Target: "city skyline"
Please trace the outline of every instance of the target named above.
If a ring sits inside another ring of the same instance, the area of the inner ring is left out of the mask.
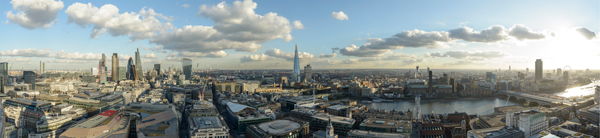
[[[102,54],[118,53],[119,65],[126,65],[129,58],[136,56],[135,50],[140,48],[139,58],[144,70],[152,69],[155,64],[180,66],[182,57],[192,59],[199,69],[290,69],[294,66],[294,45],[298,43],[300,66],[311,64],[313,70],[326,69],[409,69],[419,66],[435,69],[485,69],[520,70],[534,68],[536,59],[543,59],[545,69],[556,69],[568,65],[576,69],[600,69],[600,65],[588,64],[589,60],[600,60],[600,41],[596,32],[600,31],[599,1],[551,2],[519,1],[497,2],[455,2],[439,1],[435,3],[390,1],[385,4],[360,1],[346,3],[338,2],[314,2],[232,1],[169,1],[138,4],[134,1],[63,1],[49,0],[29,1],[13,0],[0,3],[1,8],[5,14],[0,16],[2,35],[1,39],[5,44],[0,49],[0,62],[8,62],[12,69],[40,70],[40,61],[45,62],[45,70],[62,69],[78,69],[87,70],[97,66]],[[107,57],[107,63],[112,63],[112,59]]]

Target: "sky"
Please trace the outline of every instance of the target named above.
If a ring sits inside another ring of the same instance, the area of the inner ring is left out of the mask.
[[[535,59],[543,59],[545,69],[564,68],[567,64],[574,69],[600,69],[600,65],[592,62],[600,60],[600,39],[597,33],[600,29],[600,2],[596,0],[568,1],[548,0],[519,1],[515,0],[499,1],[342,1],[217,1],[213,0],[201,1],[182,0],[176,1],[147,1],[137,0],[117,1],[111,0],[101,1],[14,0],[0,2],[1,17],[0,32],[0,62],[8,62],[12,69],[39,70],[39,62],[44,60],[47,69],[89,69],[97,66],[102,54],[106,55],[110,67],[112,53],[118,53],[121,66],[125,66],[129,58],[134,56],[134,52],[139,48],[144,69],[151,69],[155,63],[165,67],[171,66],[181,67],[181,58],[192,58],[196,69],[293,69],[294,46],[298,46],[301,67],[310,64],[315,69],[408,69],[417,66],[437,69],[507,69],[510,65],[514,71],[534,67]]]

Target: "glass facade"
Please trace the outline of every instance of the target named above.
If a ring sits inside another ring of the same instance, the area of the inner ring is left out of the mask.
[[[190,79],[192,75],[191,76],[192,68],[192,59],[187,58],[183,58],[182,61],[183,70],[184,74],[186,80],[190,80]]]

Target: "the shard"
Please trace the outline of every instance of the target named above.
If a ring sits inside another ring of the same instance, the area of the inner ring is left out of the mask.
[[[293,73],[292,71],[291,77],[293,82],[301,82],[301,79],[300,66],[298,54],[298,47],[296,43],[295,49],[294,64]]]

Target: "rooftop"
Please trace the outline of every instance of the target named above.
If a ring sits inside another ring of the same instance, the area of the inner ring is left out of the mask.
[[[312,116],[314,118],[327,121],[329,120],[329,116],[330,117],[332,122],[344,124],[354,125],[353,124],[357,121],[355,120],[354,119],[345,117],[332,115],[320,114],[316,114]]]
[[[197,129],[214,128],[220,128],[224,126],[223,122],[221,120],[218,116],[209,116],[205,117],[193,117],[192,119]]]
[[[367,137],[385,138],[408,138],[411,136],[405,135],[407,134],[397,133],[391,133],[373,132],[361,130],[352,130],[348,132],[350,136]]]
[[[279,134],[283,134],[297,129],[300,128],[301,125],[298,123],[288,120],[273,120],[275,121],[266,122],[259,124],[258,127],[264,131],[269,133],[270,134],[278,135]]]
[[[396,121],[397,120],[386,119],[368,118],[361,123],[360,126],[374,127],[381,128],[398,128],[400,129],[405,128],[409,129],[411,126],[410,122],[402,120]]]

